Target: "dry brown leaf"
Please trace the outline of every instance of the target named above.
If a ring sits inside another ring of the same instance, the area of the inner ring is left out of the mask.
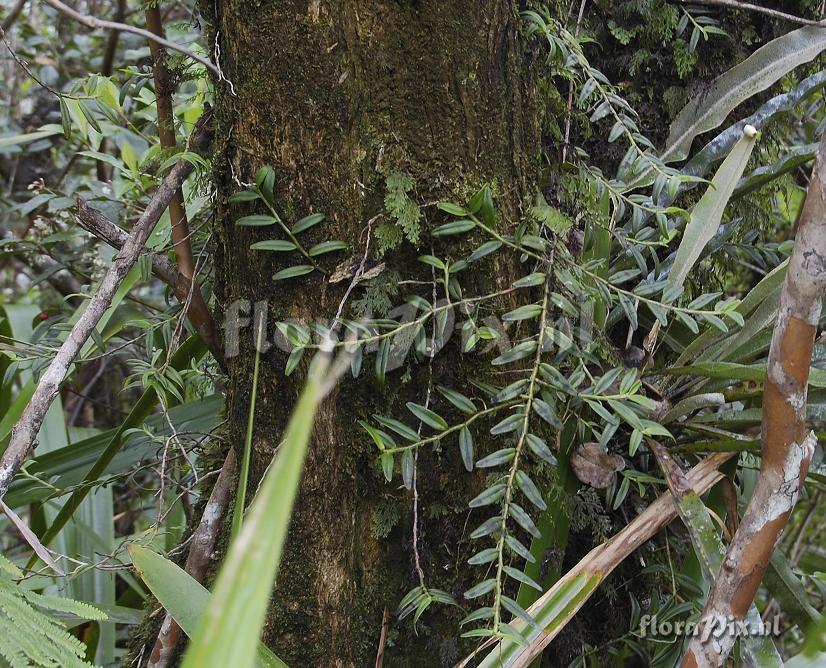
[[[595,488],[600,489],[608,487],[613,480],[617,472],[625,469],[625,461],[619,454],[611,454],[605,451],[596,442],[587,442],[579,445],[575,448],[570,460],[571,467],[579,480]]]

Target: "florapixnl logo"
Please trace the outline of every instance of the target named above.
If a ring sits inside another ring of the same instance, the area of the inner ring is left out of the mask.
[[[643,615],[640,620],[640,625],[638,635],[642,638],[668,638],[694,636],[700,636],[704,642],[711,638],[755,636],[772,636],[776,637],[781,634],[780,625],[780,617],[776,615],[773,619],[766,621],[759,619],[753,621],[738,619],[732,615],[722,616],[710,616],[697,621],[685,620],[661,620],[655,615]]]

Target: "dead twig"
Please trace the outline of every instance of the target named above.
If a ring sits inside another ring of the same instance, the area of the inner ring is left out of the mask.
[[[57,574],[64,577],[66,574],[58,565],[47,548],[41,543],[37,536],[23,520],[10,508],[0,499],[0,508],[7,516],[14,526],[40,559]]]
[[[176,44],[154,34],[150,31],[132,26],[128,24],[105,20],[92,16],[82,14],[58,0],[43,0],[50,6],[72,19],[91,29],[114,30],[135,34],[161,45],[167,49],[176,51],[185,55],[203,65],[220,78],[220,72],[216,66],[207,59],[180,45]]]
[[[31,398],[12,430],[9,443],[0,460],[0,499],[5,495],[16,473],[34,449],[35,441],[46,413],[58,392],[59,387],[70,367],[111,303],[115,293],[137,260],[146,241],[174,194],[194,168],[189,161],[182,160],[175,165],[159,186],[143,213],[134,225],[128,239],[108,270],[83,314],[75,324],[49,365],[42,374]],[[208,117],[203,117],[197,126],[193,146],[205,147],[212,137]]]
[[[185,571],[199,582],[203,582],[209,570],[221,528],[229,505],[233,484],[235,468],[235,459],[234,450],[230,449],[204,509],[200,522],[192,536],[189,552],[185,566]],[[162,623],[158,636],[147,663],[147,668],[166,668],[171,662],[181,638],[182,630],[168,612]]]
[[[763,14],[774,18],[804,26],[811,26],[826,27],[826,23],[816,20],[803,18],[766,7],[736,0],[682,0],[683,4],[689,4],[724,7],[735,10],[749,11]]]
[[[391,618],[388,606],[385,606],[383,612],[382,624],[377,655],[375,663],[375,668],[383,668],[384,657],[385,653],[389,629],[390,619]]]
[[[77,198],[77,221],[86,230],[109,245],[119,250],[125,245],[129,238],[128,234],[99,211],[91,208],[83,199]],[[213,356],[220,365],[225,364],[218,331],[211,313],[202,297],[199,301],[191,300],[187,314],[191,323]],[[182,276],[175,264],[162,254],[155,253],[142,246],[141,253],[149,256],[153,274],[171,288],[179,302],[184,303],[189,298],[191,281]]]
[[[813,432],[806,432],[807,386],[812,353],[823,297],[826,292],[826,134],[820,143],[783,289],[769,353],[763,402],[761,470],[752,497],[728,550],[699,622],[703,626],[718,627],[721,620],[742,620],[746,615],[764,575],[774,548],[787,524],[805,480],[817,440]],[[718,638],[705,634],[694,635],[680,664],[684,668],[699,666],[723,666],[734,644],[737,634],[727,633]]]

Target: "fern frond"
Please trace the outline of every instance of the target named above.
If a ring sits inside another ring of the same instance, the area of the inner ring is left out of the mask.
[[[85,661],[86,645],[68,631],[60,620],[49,615],[46,611],[62,612],[93,620],[107,619],[107,615],[88,603],[44,595],[22,589],[11,576],[20,576],[20,570],[0,554],[0,657],[6,661],[0,661],[13,667],[39,666],[45,668],[89,668],[92,664]]]

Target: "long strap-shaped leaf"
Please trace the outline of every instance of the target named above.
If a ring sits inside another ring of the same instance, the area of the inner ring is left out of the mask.
[[[754,287],[750,291],[737,307],[736,311],[745,317],[749,317],[763,304],[768,300],[774,300],[781,290],[788,264],[788,261],[784,261],[768,274]],[[704,331],[687,347],[677,360],[676,365],[681,365],[692,359],[717,359],[716,355],[709,352],[711,348],[716,350],[721,346],[725,348],[725,334],[715,328],[709,328]]]
[[[729,199],[742,175],[756,142],[757,132],[752,126],[746,126],[740,139],[720,166],[704,195],[691,211],[690,221],[685,230],[668,278],[668,286],[682,286],[686,278],[708,243],[719,228],[723,213]]]
[[[275,461],[266,473],[237,538],[230,546],[228,554],[219,574],[206,612],[201,618],[191,644],[183,660],[182,668],[247,668],[254,664],[256,648],[263,625],[289,525],[294,501],[297,493],[315,414],[324,394],[327,369],[327,358],[322,355],[313,360],[304,389],[289,422]]]
[[[696,96],[679,114],[672,124],[665,149],[661,156],[663,162],[672,162],[685,159],[689,153],[693,139],[700,134],[719,126],[734,108],[750,97],[774,84],[782,77],[795,68],[814,59],[826,48],[826,30],[820,27],[808,26],[791,32],[770,42],[754,52],[751,56],[716,79],[705,94]]]
[[[699,376],[711,378],[758,382],[762,382],[765,377],[768,365],[764,363],[748,364],[742,364],[731,362],[702,362],[694,365],[669,368],[662,371],[663,374],[677,376]],[[826,370],[811,367],[809,374],[809,386],[816,388],[826,388]]]
[[[209,591],[184,570],[169,560],[147,548],[131,544],[128,548],[132,561],[145,584],[185,633],[191,638],[194,634],[199,620],[209,604]],[[264,645],[259,644],[257,651],[257,665],[266,668],[286,668],[287,665]]]

